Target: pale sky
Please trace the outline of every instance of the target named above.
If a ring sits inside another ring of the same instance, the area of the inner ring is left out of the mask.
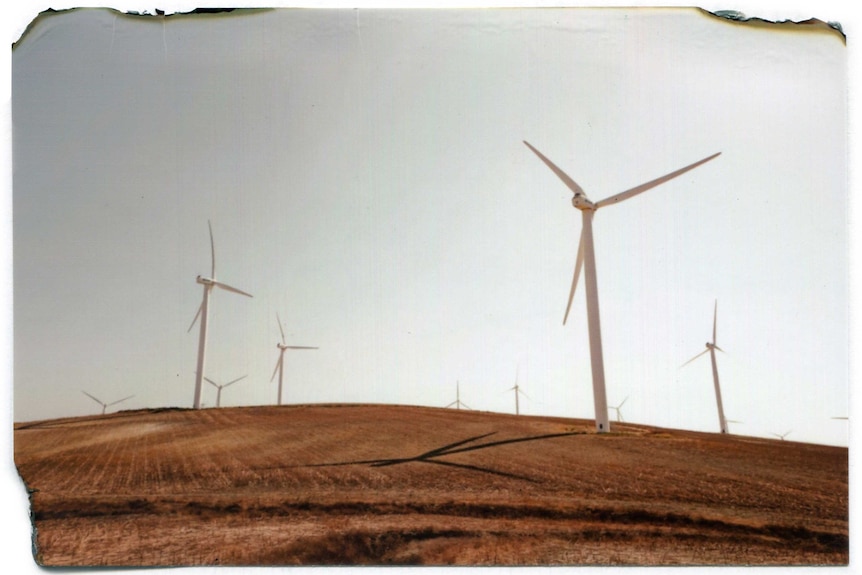
[[[249,376],[223,393],[222,406],[275,403],[276,312],[284,319],[288,344],[320,346],[319,350],[286,355],[285,403],[374,402],[440,406],[453,402],[458,381],[463,401],[477,410],[514,411],[514,377],[528,396],[522,413],[593,418],[592,390],[583,285],[566,328],[561,325],[582,223],[567,188],[522,144],[525,139],[558,164],[596,201],[720,151],[720,158],[625,203],[600,210],[594,224],[608,400],[631,422],[708,431],[719,428],[708,357],[679,369],[711,336],[713,304],[718,299],[719,368],[725,412],[735,433],[765,436],[790,430],[795,440],[846,444],[848,403],[847,48],[836,33],[774,30],[730,23],[691,9],[383,11],[261,11],[218,16],[146,18],[91,8],[50,15],[37,22],[13,52],[15,420],[85,415],[101,409],[82,390],[108,402],[136,395],[116,408],[191,406],[198,331],[186,332],[202,297],[195,275],[209,273],[208,219],[213,223],[219,279],[255,295],[252,300],[218,290],[213,294],[206,375],[219,382]],[[216,389],[206,387],[203,402],[214,405]]]
[[[5,334],[6,381],[14,383],[14,421],[99,413],[81,389],[109,401],[136,395],[116,408],[191,406],[198,333],[185,333],[202,297],[194,276],[209,273],[208,218],[214,225],[219,279],[254,294],[252,301],[223,291],[214,293],[207,374],[218,382],[249,376],[223,392],[222,405],[275,403],[276,311],[284,320],[289,343],[321,346],[286,356],[285,402],[382,402],[443,406],[454,400],[458,380],[463,401],[475,409],[514,412],[511,388],[518,369],[522,413],[593,418],[583,284],[579,288],[567,327],[561,325],[581,224],[565,186],[520,142],[527,140],[563,168],[596,201],[721,150],[720,158],[623,204],[599,210],[594,225],[609,405],[620,404],[626,421],[709,432],[719,429],[708,358],[677,368],[702,349],[712,330],[712,304],[718,298],[718,357],[725,411],[734,433],[766,437],[792,430],[787,439],[847,445],[847,422],[829,419],[849,414],[848,218],[847,93],[848,48],[834,34],[770,31],[716,21],[693,11],[477,11],[464,13],[274,12],[205,19],[169,18],[163,24],[95,9],[40,20],[12,55],[15,136],[14,191],[4,205],[4,221],[14,224],[14,333]],[[854,20],[843,2],[815,3],[699,4],[713,10],[732,8],[769,19],[838,20],[852,37]],[[24,2],[6,22],[10,45],[44,6]],[[12,315],[13,234],[6,225],[2,301]],[[5,539],[32,573],[27,532]],[[111,3],[122,10],[148,10],[131,3]],[[215,388],[207,387],[203,402],[214,404]]]

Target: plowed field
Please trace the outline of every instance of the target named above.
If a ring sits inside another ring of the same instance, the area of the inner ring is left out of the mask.
[[[616,424],[611,434],[595,434],[590,421],[389,405],[316,405],[300,406],[131,411],[101,416],[15,424],[15,462],[31,494],[37,562],[48,566],[401,564],[460,565],[636,565],[844,564],[848,562],[848,453],[846,448]]]

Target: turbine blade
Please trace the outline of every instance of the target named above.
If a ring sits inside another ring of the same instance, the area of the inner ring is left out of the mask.
[[[286,349],[299,350],[314,350],[319,349],[319,347],[299,346],[286,346],[285,345]]]
[[[215,382],[209,378],[205,376],[202,378],[214,386],[218,388],[221,387]]]
[[[214,246],[214,242],[212,228],[210,220],[208,220],[209,233],[210,237],[211,247],[211,275],[210,277],[214,279],[216,276],[215,257]]]
[[[223,289],[249,297],[253,297],[252,295],[243,291],[223,283],[214,280],[213,285],[217,286]]]
[[[712,340],[713,345],[715,345],[717,341],[716,337],[717,323],[717,300],[715,301],[714,314],[713,339]]]
[[[596,207],[600,208],[613,203],[617,203],[623,201],[677,177],[717,157],[722,152],[720,152],[668,174],[615,195],[604,199],[596,203]]]
[[[111,403],[107,404],[107,406],[111,406],[122,402],[132,398],[135,395],[130,395],[132,396],[129,396]]]
[[[227,387],[239,381],[240,381],[246,377],[248,376],[246,375],[243,376],[232,381],[224,385],[223,387]]]
[[[277,319],[281,335],[282,340],[282,344],[286,344],[285,337],[282,326],[282,323],[278,314],[277,312]]]
[[[538,156],[563,182],[574,194],[586,195],[582,188],[564,172],[535,148],[524,140],[524,144]]]
[[[87,392],[82,390],[82,394],[83,393],[93,400],[100,404],[104,406],[105,404],[95,397]]]
[[[462,402],[460,402],[460,405],[467,409],[471,410],[473,409],[466,404]]]
[[[680,366],[680,368],[681,368],[687,365],[692,362],[699,357],[703,355],[709,351],[709,349],[706,349],[689,360],[685,363]]]
[[[284,355],[281,353],[270,380],[272,382],[281,365],[282,365]]]
[[[722,349],[716,345],[712,346],[719,351],[723,352],[721,353],[727,353]]]
[[[187,328],[187,333],[191,331],[192,327],[194,327],[195,324],[200,316],[203,306],[203,302],[202,302],[198,309],[196,314],[188,329]]]
[[[519,388],[518,391],[518,393],[522,394],[525,397],[529,399],[531,399],[528,395]]]
[[[623,401],[618,407],[619,408],[621,408],[625,403],[629,397],[627,396]]]
[[[566,309],[564,316],[563,325],[565,325],[570,311],[578,282],[584,259],[584,231],[582,227],[581,237],[579,243],[579,244],[572,284],[571,287]]]
[[[445,406],[444,408],[448,408],[456,404],[458,402],[456,401],[457,402],[453,402]]]

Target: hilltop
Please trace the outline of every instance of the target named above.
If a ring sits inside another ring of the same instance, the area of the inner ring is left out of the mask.
[[[595,434],[591,421],[409,406],[379,405],[306,405],[302,406],[140,410],[105,415],[15,424],[15,463],[31,494],[37,560],[44,565],[174,565],[419,564],[502,565],[663,564],[846,564],[848,560],[848,453],[846,448],[614,423],[610,434]]]

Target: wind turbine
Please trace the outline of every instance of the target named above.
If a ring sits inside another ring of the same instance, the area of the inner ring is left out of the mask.
[[[207,278],[198,274],[196,281],[203,286],[203,297],[202,302],[187,332],[190,331],[200,317],[200,331],[193,405],[194,409],[199,409],[201,405],[202,382],[205,375],[204,368],[206,347],[210,292],[214,286],[232,292],[252,298],[252,295],[223,283],[216,281],[216,274],[214,244],[211,224],[208,220],[211,248],[211,258],[212,262],[211,277]]]
[[[611,408],[615,410],[617,415],[617,422],[621,422],[624,421],[622,416],[621,413],[621,407],[624,405],[628,398],[628,396],[617,406],[611,406]]]
[[[286,345],[285,337],[280,319],[277,313],[277,319],[282,339],[282,343],[278,343],[277,346],[280,351],[279,358],[270,381],[272,382],[277,372],[279,376],[278,385],[278,406],[282,405],[283,373],[283,360],[285,351],[289,349],[294,350],[308,350],[319,349],[318,347],[300,346],[290,346]]]
[[[243,376],[225,384],[219,384],[207,377],[204,377],[205,380],[214,386],[218,389],[217,393],[217,397],[216,408],[220,407],[220,400],[222,389],[227,387],[247,377],[247,375]]]
[[[102,406],[102,410],[101,414],[104,415],[106,412],[107,407],[117,404],[132,398],[134,395],[129,396],[111,403],[105,403],[100,400],[87,392],[82,390],[82,394],[83,393],[98,403]]]
[[[788,431],[783,434],[779,434],[773,433],[771,434],[773,435],[779,438],[780,438],[780,440],[784,441],[786,436],[790,434],[793,431]]]
[[[687,365],[705,353],[709,352],[711,359],[715,393],[716,397],[721,433],[728,433],[727,421],[724,414],[719,382],[715,352],[715,350],[723,351],[716,343],[717,309],[717,301],[716,299],[714,310],[714,321],[712,338],[712,342],[706,342],[706,349],[685,363],[681,367]]]
[[[456,382],[456,400],[444,407],[447,408],[454,406],[452,405],[456,406],[456,409],[460,409],[462,405],[467,409],[472,409],[462,402],[460,400],[459,382]]]
[[[594,405],[596,417],[596,428],[599,433],[609,432],[608,409],[606,395],[598,300],[595,255],[593,237],[592,222],[595,212],[600,208],[623,201],[679,176],[717,157],[720,152],[671,173],[594,203],[588,199],[582,188],[564,172],[526,141],[523,142],[538,156],[574,194],[572,201],[573,206],[581,211],[583,223],[576,261],[574,275],[563,323],[565,325],[576,289],[582,265],[584,266],[588,325],[593,383]]]
[[[515,385],[506,391],[513,391],[514,389],[515,395],[515,399],[516,415],[519,415],[519,394],[523,395],[529,399],[529,396],[521,390],[518,384],[518,373],[516,370],[516,380]]]

